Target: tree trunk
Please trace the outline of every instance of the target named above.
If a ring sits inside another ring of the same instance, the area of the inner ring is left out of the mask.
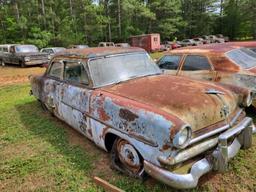
[[[121,25],[121,6],[120,1],[122,0],[119,0],[117,1],[118,5],[118,24],[119,34],[119,38],[121,41],[121,34],[122,36],[121,32],[122,34]]]
[[[20,18],[20,14],[18,4],[16,0],[14,3],[14,6],[16,14],[16,20],[18,21]]]
[[[45,12],[45,5],[44,0],[41,0],[41,8],[42,12],[43,20],[44,29],[46,29],[46,25]]]

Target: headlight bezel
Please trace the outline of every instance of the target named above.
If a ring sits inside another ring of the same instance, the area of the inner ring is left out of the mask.
[[[187,125],[184,125],[175,135],[173,139],[173,143],[174,147],[178,148],[179,149],[183,149],[188,146],[189,143],[191,139],[192,134],[192,130],[191,126]],[[184,133],[186,130],[186,138],[181,144],[180,140],[181,138],[179,137],[184,137]]]
[[[31,61],[30,60],[30,57],[26,56],[25,58],[24,56],[24,61],[27,62]]]

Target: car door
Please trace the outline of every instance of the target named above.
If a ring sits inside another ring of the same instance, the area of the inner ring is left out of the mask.
[[[176,75],[178,71],[179,66],[183,58],[183,56],[181,55],[166,55],[164,56],[159,60],[157,64],[158,64],[160,68],[164,71],[165,74],[169,74]]]
[[[92,92],[89,85],[89,77],[86,69],[82,61],[74,59],[72,60],[63,60],[64,65],[64,69],[63,82],[61,86],[60,96],[59,94],[60,101],[59,110],[59,114],[64,121],[81,133],[86,136],[90,139],[92,139],[92,135],[91,130],[88,125],[89,121],[87,114],[89,113],[89,99]]]
[[[55,60],[50,64],[42,83],[43,89],[42,94],[40,97],[43,102],[48,110],[52,112],[53,114],[62,119],[63,119],[61,115],[60,116],[60,111],[59,107],[61,102],[61,88],[63,84],[63,77],[64,65],[63,61]]]
[[[181,66],[181,68],[179,71],[178,75],[191,77],[192,78],[197,79],[210,81],[214,81],[216,76],[216,74],[214,70],[213,71],[213,67],[208,58],[209,57],[198,55],[186,55]]]
[[[10,47],[6,46],[4,46],[3,49],[3,62],[5,63],[9,63],[7,64],[11,63],[11,59],[12,55],[10,52]]]

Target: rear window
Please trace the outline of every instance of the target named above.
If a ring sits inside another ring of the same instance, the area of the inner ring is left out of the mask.
[[[226,53],[226,56],[235,63],[245,69],[251,68],[256,66],[256,53],[246,48],[241,48],[239,49],[235,49],[230,51]]]

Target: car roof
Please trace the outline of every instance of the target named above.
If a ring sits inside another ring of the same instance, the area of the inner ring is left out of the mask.
[[[8,47],[16,45],[20,45],[18,44],[1,44],[0,47]]]
[[[213,44],[201,45],[193,47],[185,47],[177,49],[172,50],[168,51],[171,53],[188,54],[194,53],[193,54],[199,53],[197,54],[215,54],[213,53],[223,54],[234,49],[239,48],[238,46],[229,45],[225,43],[226,44]]]
[[[55,57],[62,57],[60,56],[67,57],[74,57],[89,58],[93,58],[97,57],[110,55],[117,54],[129,53],[138,52],[147,52],[143,49],[134,47],[125,48],[121,47],[96,47],[92,48],[76,49],[67,49],[61,52],[56,54]]]
[[[256,41],[244,41],[240,42],[236,41],[238,42],[228,42],[227,44],[232,46],[245,47],[256,47]]]

